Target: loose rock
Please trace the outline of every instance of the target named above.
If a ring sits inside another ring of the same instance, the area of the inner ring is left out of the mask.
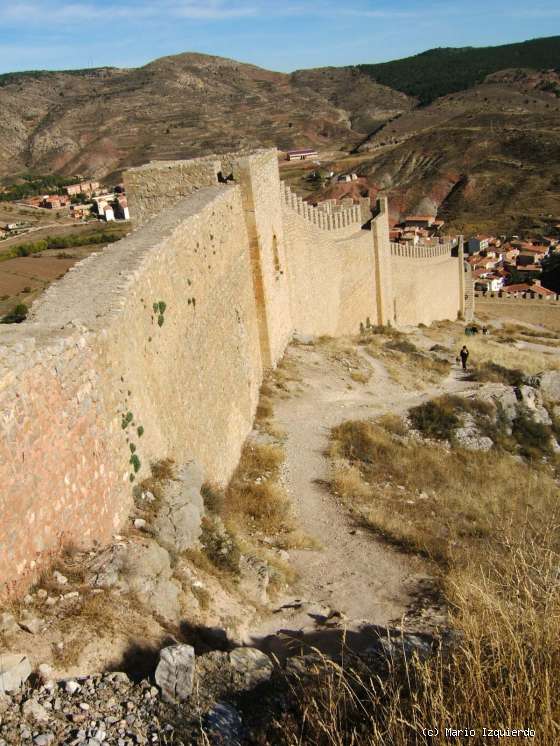
[[[194,680],[195,660],[194,648],[189,645],[179,644],[167,647],[160,651],[160,659],[155,674],[155,681],[161,689],[164,700],[173,703],[178,703],[187,699],[192,693]]]
[[[230,662],[235,673],[243,677],[245,681],[247,688],[253,688],[264,682],[269,680],[273,671],[273,666],[272,662],[268,656],[256,648],[245,647],[243,648],[238,648],[230,652],[229,657]]]
[[[16,692],[31,674],[31,665],[29,660],[24,654],[11,653],[13,654],[0,654],[0,694]]]

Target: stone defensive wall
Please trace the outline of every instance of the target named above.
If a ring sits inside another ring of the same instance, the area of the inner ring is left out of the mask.
[[[457,317],[463,306],[458,259],[444,253],[437,256],[403,256],[389,244],[386,200],[381,200],[375,216],[363,205],[311,207],[281,183],[275,149],[207,157],[189,161],[152,163],[125,173],[125,185],[136,229],[127,237],[76,265],[37,301],[24,324],[0,326],[0,594],[21,590],[66,543],[86,547],[107,542],[124,524],[131,508],[133,487],[150,473],[150,463],[170,457],[179,467],[193,459],[200,464],[207,480],[225,484],[235,469],[244,440],[251,430],[264,372],[276,364],[294,333],[338,335],[358,333],[361,323],[416,323]]]
[[[456,318],[458,309],[457,304],[458,298],[464,295],[462,266],[457,258],[452,256],[452,245],[445,241],[443,244],[407,246],[400,244],[391,244],[391,268],[393,283],[393,324],[397,326],[422,323],[428,324],[436,318]],[[464,315],[464,306],[461,311]]]

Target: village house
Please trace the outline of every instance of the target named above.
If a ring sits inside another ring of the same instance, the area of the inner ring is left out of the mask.
[[[37,207],[37,208],[41,207],[44,200],[48,198],[48,195],[41,196],[34,196],[25,198],[21,200],[21,203],[31,207]]]
[[[508,242],[502,246],[502,254],[503,260],[508,262],[515,263],[516,258],[519,254],[519,249],[511,246]]]
[[[436,219],[435,216],[417,215],[406,216],[402,224],[407,227],[430,228],[434,223]]]
[[[556,293],[542,286],[539,280],[534,280],[533,284],[523,283],[505,286],[502,291],[506,296],[518,297],[522,296],[537,297],[544,299],[549,299],[556,298]]]
[[[516,261],[517,266],[523,266],[531,264],[539,264],[545,256],[545,252],[540,248],[525,244],[519,251]]]
[[[470,256],[467,260],[473,269],[473,270],[480,269],[491,269],[495,268],[498,263],[496,259],[491,257],[483,256]]]
[[[73,218],[78,220],[82,220],[86,218],[90,215],[94,204],[89,204],[71,205],[70,209],[70,213]]]
[[[477,234],[467,240],[465,245],[466,251],[469,255],[475,254],[487,250],[491,242],[495,242],[495,237],[481,234]]]
[[[64,188],[69,196],[76,196],[79,194],[84,194],[89,196],[93,194],[99,190],[100,186],[99,182],[93,181],[86,181],[71,185]]]
[[[314,158],[318,157],[318,152],[313,149],[309,148],[307,149],[300,149],[287,151],[286,156],[286,160],[290,161],[295,160],[306,160],[310,158]]]
[[[113,204],[114,214],[117,219],[129,220],[130,218],[128,204],[126,197],[123,195],[117,195],[117,196]]]
[[[474,284],[475,290],[485,292],[499,292],[504,286],[504,277],[495,275],[484,277],[480,277],[476,279]]]
[[[41,206],[47,209],[58,209],[66,207],[69,205],[70,201],[69,197],[64,195],[51,195],[43,198],[40,206]]]

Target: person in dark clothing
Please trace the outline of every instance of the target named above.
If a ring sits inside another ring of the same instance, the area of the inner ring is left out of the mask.
[[[461,350],[460,353],[460,357],[462,365],[463,370],[467,370],[467,361],[469,354],[469,352],[466,346],[464,345]]]

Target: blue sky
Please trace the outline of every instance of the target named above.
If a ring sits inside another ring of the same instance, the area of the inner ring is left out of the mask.
[[[499,44],[560,33],[560,3],[547,0],[471,0],[467,2],[392,0],[166,0],[27,0],[0,0],[0,72],[30,69],[61,69],[109,65],[125,67],[141,65],[157,57],[188,51],[194,51],[230,57],[272,69],[288,71],[298,68],[383,61],[413,54],[435,46],[457,46]]]

